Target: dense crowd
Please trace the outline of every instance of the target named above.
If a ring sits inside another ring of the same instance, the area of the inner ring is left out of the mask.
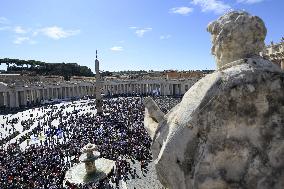
[[[181,97],[176,97],[160,96],[156,96],[158,97],[153,97],[154,100],[157,104],[161,110],[162,112],[167,113],[174,107],[179,103],[181,102]]]
[[[139,162],[143,176],[148,172],[147,166],[151,160],[151,154],[150,150],[151,140],[146,131],[143,124],[144,112],[143,99],[140,97],[121,97],[115,98],[103,99],[103,115],[93,114],[95,100],[79,101],[59,106],[55,105],[40,107],[42,114],[36,113],[34,108],[27,111],[31,115],[26,119],[14,118],[10,120],[8,116],[3,116],[9,124],[13,124],[20,123],[26,133],[9,145],[2,145],[0,152],[0,189],[27,189],[31,188],[42,189],[59,189],[64,188],[64,177],[66,172],[74,163],[78,163],[82,147],[89,143],[93,143],[98,146],[98,150],[103,158],[111,159],[115,161],[115,167],[106,179],[98,183],[92,183],[84,185],[74,185],[68,182],[65,183],[65,188],[119,188],[119,183],[121,180],[125,181],[139,177],[136,169],[130,164]],[[155,99],[162,107],[166,112],[173,104],[178,103],[178,99],[156,97]],[[31,137],[41,138],[40,143],[34,144],[29,144]],[[21,149],[21,144],[28,144],[25,148]]]

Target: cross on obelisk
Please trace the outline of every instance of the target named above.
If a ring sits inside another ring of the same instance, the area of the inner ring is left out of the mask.
[[[96,104],[97,114],[102,114],[103,110],[102,112],[102,101],[101,90],[102,92],[101,87],[101,79],[99,69],[99,62],[97,58],[97,49],[96,51],[96,58],[95,63],[96,79]]]

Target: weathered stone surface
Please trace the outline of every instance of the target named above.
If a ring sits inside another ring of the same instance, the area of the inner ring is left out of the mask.
[[[145,111],[145,117],[151,117],[151,119],[145,119],[144,122],[146,122],[147,125],[151,125],[151,127],[148,127],[146,128],[148,133],[149,133],[150,137],[153,138],[156,130],[157,130],[158,124],[158,123],[163,121],[164,117],[164,114],[160,109],[156,103],[152,98],[148,97],[146,99],[145,97],[144,104],[146,108],[147,106],[147,109]]]
[[[207,29],[212,35],[212,44],[213,42],[212,50],[212,54],[215,55],[218,69],[219,68],[230,62],[244,58],[248,58],[254,55],[257,55],[264,49],[265,45],[264,41],[267,31],[263,21],[259,17],[250,15],[245,12],[239,12],[235,11],[224,15],[217,20],[209,24]]]
[[[206,76],[189,89],[180,103],[167,114],[162,121],[155,126],[156,130],[153,139],[152,151],[158,178],[163,185],[170,189],[189,189],[196,188],[200,189],[255,188],[273,188],[277,189],[284,188],[284,72],[271,62],[260,57],[251,55],[245,58],[243,53],[234,56],[237,60],[224,65],[212,74]],[[238,14],[245,17],[241,20],[248,20],[251,16],[246,13],[233,12],[231,20],[235,20]],[[152,127],[153,118],[145,114],[145,127]],[[231,24],[230,19],[221,26],[229,30],[225,23]],[[230,15],[220,17],[218,23]],[[251,24],[244,21],[244,28]],[[223,35],[224,39],[230,36]],[[255,50],[259,47],[251,47]]]

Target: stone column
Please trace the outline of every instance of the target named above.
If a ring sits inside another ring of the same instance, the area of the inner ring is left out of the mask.
[[[148,94],[149,88],[149,84],[146,84],[146,91],[145,89],[146,94]]]
[[[0,107],[4,106],[4,92],[0,92]]]
[[[51,97],[51,88],[48,88],[46,89],[47,93],[47,99],[48,101]]]
[[[39,93],[40,95],[39,100],[41,101],[42,100],[44,95],[43,94],[43,89],[41,89],[43,88],[39,89]]]
[[[117,94],[120,95],[120,84],[118,84],[117,87]]]
[[[69,94],[70,90],[68,86],[65,87],[65,92],[66,98],[69,98]]]
[[[73,90],[74,88],[74,96],[78,96],[78,93],[77,86],[74,86]]]
[[[52,99],[55,99],[56,97],[56,92],[55,88],[52,88]]]
[[[77,89],[78,97],[82,98],[81,97],[81,86],[77,86]]]
[[[38,89],[38,99],[39,101],[42,100],[43,95],[42,94],[42,89]]]
[[[134,88],[134,84],[131,84],[131,94],[133,94]]]
[[[66,91],[67,92],[65,85],[62,89],[62,98],[66,99],[65,98],[67,97]]]
[[[116,85],[114,85],[114,93],[117,94],[118,90],[118,86]]]
[[[35,101],[37,101],[38,100],[40,96],[39,91],[38,89],[35,89]]]
[[[166,84],[166,88],[165,92],[166,90],[166,95],[171,95],[171,86],[170,85],[172,84]]]
[[[42,99],[45,100],[46,98],[45,88],[42,88]]]
[[[140,96],[141,92],[141,84],[138,83],[137,86],[137,92]]]
[[[17,102],[16,103],[18,95],[17,96],[15,91],[9,91],[10,103],[9,102],[10,107],[13,107],[11,108],[16,107],[18,106],[16,106]]]
[[[23,100],[22,98],[23,102],[22,105],[25,106],[27,106],[27,91],[24,90],[23,93]]]
[[[85,87],[83,86],[81,86],[82,92],[82,98],[85,94]]]
[[[40,97],[40,93],[39,89],[35,89],[35,97],[36,97],[35,101],[39,101]]]
[[[63,99],[63,88],[61,86],[59,89],[59,98],[62,99]]]
[[[137,84],[133,84],[133,88],[134,94],[137,94]]]
[[[60,99],[60,88],[56,88],[56,98],[59,99]]]
[[[55,88],[52,88],[52,99],[55,99],[56,97],[56,92]]]
[[[87,92],[88,97],[90,94],[90,90],[89,86],[86,86]]]
[[[45,88],[43,88],[43,99],[46,100],[47,98],[47,89]]]
[[[44,99],[47,100],[48,98],[48,94],[49,96],[48,92],[48,88],[44,88]]]
[[[73,94],[73,87],[71,85],[69,88],[69,98],[71,98]]]
[[[91,96],[94,96],[94,91],[95,93],[94,87],[95,86],[91,86]]]
[[[37,89],[34,89],[33,92],[33,97],[34,103],[37,99]]]
[[[40,101],[42,97],[41,93],[41,89],[40,89],[35,90],[37,91],[37,100]]]
[[[54,87],[50,88],[50,99],[54,99],[55,95],[54,92],[54,88],[52,88]]]
[[[19,91],[15,91],[15,107],[19,107]]]
[[[8,99],[7,94],[8,96],[7,92],[3,92],[3,100],[4,106],[8,107]]]
[[[30,87],[29,94],[29,102],[31,103],[33,100],[33,92],[31,88]]]
[[[140,94],[143,95],[144,93],[144,84],[140,84]]]
[[[91,86],[87,86],[88,90],[88,96],[91,96]]]
[[[37,99],[37,89],[34,89],[33,92],[33,99],[35,103]]]
[[[131,84],[127,84],[127,93],[130,94],[131,92]]]

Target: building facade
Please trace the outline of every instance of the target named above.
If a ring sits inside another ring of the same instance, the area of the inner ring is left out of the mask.
[[[265,50],[262,53],[261,51],[261,56],[268,59],[274,63],[278,64],[281,68],[282,69],[284,70],[284,37],[282,37],[281,42],[276,44],[275,45],[272,41],[271,44],[267,46]]]
[[[182,96],[195,82],[199,80],[199,78],[177,79],[170,79],[152,78],[154,79],[134,80],[114,80],[104,81],[103,84],[103,91],[105,95],[110,95],[133,94],[144,95],[149,94],[156,94],[164,96]]]
[[[71,82],[49,83],[30,83],[22,85],[20,84],[7,84],[0,81],[0,107],[15,107],[26,106],[29,104],[41,102],[43,100],[68,99],[76,97],[80,98],[87,95],[91,96],[94,94],[95,88],[94,83],[88,82],[73,83]]]
[[[101,80],[99,84],[94,81],[62,81],[56,82],[48,81],[46,82],[37,80],[33,82],[23,76],[17,75],[18,82],[14,82],[14,75],[9,83],[6,75],[5,77],[5,82],[0,82],[0,107],[17,107],[26,106],[32,103],[41,102],[42,100],[61,99],[80,98],[84,96],[96,96],[96,86],[100,84],[102,90],[102,94],[109,95],[131,95],[135,94],[140,95],[150,95],[155,94],[165,96],[181,96],[200,78],[176,79],[166,79],[156,78],[144,80],[118,80],[120,79],[112,80]],[[27,82],[20,82],[22,76],[22,81],[29,81]]]

